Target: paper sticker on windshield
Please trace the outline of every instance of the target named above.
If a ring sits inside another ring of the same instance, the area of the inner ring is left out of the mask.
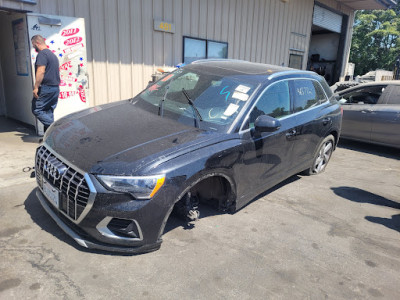
[[[249,97],[249,95],[245,93],[238,92],[234,92],[232,96],[232,98],[237,99],[243,101],[247,101],[247,100]]]
[[[238,110],[239,106],[240,105],[232,104],[231,102],[227,108],[224,113],[224,115],[229,117],[230,116],[231,116]]]
[[[250,87],[244,85],[240,85],[236,87],[235,91],[237,91],[243,93],[247,93],[250,89]]]

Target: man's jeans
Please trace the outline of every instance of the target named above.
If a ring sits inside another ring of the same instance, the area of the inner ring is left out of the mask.
[[[50,86],[42,85],[39,89],[38,96],[39,94],[39,98],[33,98],[32,103],[32,112],[39,120],[39,121],[43,123],[46,130],[54,121],[54,109],[56,108],[59,94],[59,86]]]

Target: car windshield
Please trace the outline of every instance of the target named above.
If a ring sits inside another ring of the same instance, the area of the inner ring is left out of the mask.
[[[138,95],[140,105],[146,109],[188,125],[196,125],[198,121],[200,128],[204,128],[218,130],[226,128],[233,123],[238,114],[248,101],[258,85],[258,82],[251,81],[251,76],[240,74],[217,74],[206,71],[203,69],[199,70],[195,68],[183,68],[175,71],[150,86]]]

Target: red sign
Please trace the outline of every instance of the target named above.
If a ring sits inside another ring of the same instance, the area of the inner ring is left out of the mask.
[[[78,91],[63,91],[59,93],[59,99],[65,99],[76,95],[77,93],[78,95]]]
[[[60,70],[68,70],[69,68],[73,68],[72,67],[71,61],[69,61],[60,66]]]
[[[79,32],[79,28],[69,28],[71,29],[66,29],[61,32],[61,35],[64,36],[71,36],[78,33]]]
[[[82,41],[82,37],[73,37],[71,38],[70,38],[64,41],[64,43],[66,46],[70,46],[80,43]]]
[[[85,90],[81,89],[79,89],[79,95],[82,102],[86,103],[86,101]]]
[[[75,82],[77,81],[77,78],[73,77],[74,76],[65,75],[61,75],[61,79],[64,81]]]

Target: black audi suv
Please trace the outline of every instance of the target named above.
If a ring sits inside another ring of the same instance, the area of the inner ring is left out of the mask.
[[[234,213],[261,193],[296,173],[316,174],[324,172],[339,139],[342,115],[341,109],[324,79],[314,73],[275,66],[230,60],[205,60],[193,63],[168,74],[131,99],[94,107],[63,117],[50,127],[36,153],[37,196],[43,207],[64,231],[83,247],[130,253],[137,253],[157,250],[160,246],[165,225],[172,211],[192,222],[200,216],[199,203],[207,203],[222,211]]]

